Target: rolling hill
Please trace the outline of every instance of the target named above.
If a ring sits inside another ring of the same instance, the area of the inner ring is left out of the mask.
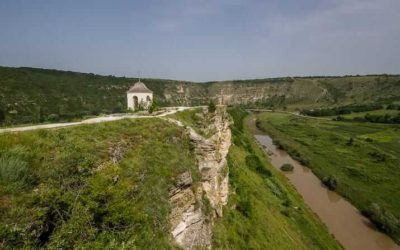
[[[400,99],[400,75],[370,75],[368,76],[320,77],[292,77],[212,82],[200,83],[158,79],[144,79],[145,84],[153,91],[158,105],[162,106],[183,105],[199,105],[208,103],[212,99],[216,102],[222,93],[225,104],[241,104],[249,106],[292,109],[360,103],[389,103]],[[0,67],[0,124],[4,126],[52,121],[63,121],[103,113],[116,113],[125,111],[126,103],[125,91],[137,80],[133,78],[95,75],[95,74],[33,68],[22,68]]]

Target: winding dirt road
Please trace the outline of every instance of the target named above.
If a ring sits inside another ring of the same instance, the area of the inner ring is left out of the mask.
[[[163,113],[156,115],[140,115],[134,114],[112,115],[104,116],[93,118],[88,119],[77,122],[60,123],[44,124],[28,126],[18,127],[6,128],[0,129],[0,134],[4,133],[28,131],[42,129],[46,129],[66,127],[87,124],[92,124],[119,120],[127,118],[131,119],[148,118],[162,117],[173,114],[177,112],[189,109],[198,108],[196,107],[168,107]]]

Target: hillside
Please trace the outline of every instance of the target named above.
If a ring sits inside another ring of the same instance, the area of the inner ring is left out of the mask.
[[[217,101],[222,92],[225,104],[243,104],[252,106],[295,109],[306,107],[313,107],[350,104],[354,103],[389,102],[400,99],[400,76],[376,75],[372,76],[324,77],[304,77],[260,79],[233,81],[198,83],[156,79],[142,79],[153,92],[159,106],[192,105],[206,104],[211,99]],[[126,111],[126,91],[136,79],[131,78],[108,76],[64,71],[28,68],[20,68],[0,67],[0,124],[5,125],[35,123],[59,120],[63,121],[101,113],[113,113]]]
[[[0,135],[0,249],[182,249],[192,249],[203,244],[202,231],[207,227],[208,244],[216,249],[242,249],[248,247],[262,249],[337,249],[341,248],[284,177],[271,166],[244,124],[245,111],[231,110],[235,123],[232,127],[235,145],[228,149],[216,139],[221,135],[230,141],[230,131],[225,122],[231,123],[229,117],[210,116],[203,128],[207,128],[213,122],[224,121],[224,133],[216,132],[208,141],[193,135],[188,128],[157,118],[119,121],[51,130],[44,130]],[[201,216],[200,231],[195,225],[199,222],[198,217],[189,217],[197,221],[186,225],[188,243],[174,232],[181,229],[180,218],[186,218],[187,209],[197,211]],[[215,187],[213,181],[224,183],[220,177],[229,175],[229,194],[224,195],[226,204],[221,207],[216,206],[219,191],[206,188]],[[225,157],[217,149],[222,149],[228,154],[227,161],[209,156],[215,148],[215,156]],[[177,117],[199,116],[203,111],[197,110]],[[215,162],[221,167],[217,176],[211,174]],[[198,126],[196,130],[201,130],[203,126]]]
[[[170,208],[168,200],[168,192],[173,186],[178,175],[186,171],[191,172],[195,183],[198,172],[189,140],[183,129],[157,118],[152,119],[128,120],[99,124],[95,124],[55,130],[44,130],[13,134],[4,134],[0,136],[0,240],[0,249],[41,248],[46,247],[50,249],[110,249],[133,248],[144,249],[151,241],[152,249],[169,249],[177,247],[170,239],[168,216]]]

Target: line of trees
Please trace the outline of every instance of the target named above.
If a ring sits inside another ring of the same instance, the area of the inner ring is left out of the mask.
[[[399,112],[396,116],[392,116],[388,114],[382,115],[373,115],[367,114],[363,117],[356,117],[352,119],[356,121],[361,121],[377,123],[397,124],[400,124],[400,114]]]
[[[351,119],[347,119],[342,116],[338,116],[332,120],[339,121],[347,121],[366,122],[376,123],[393,124],[400,124],[400,111],[397,115],[393,116],[389,115],[390,114],[376,115],[372,115],[368,113],[365,116],[361,117],[355,117]]]
[[[301,114],[305,115],[318,117],[323,116],[330,116],[341,115],[359,112],[363,112],[377,110],[384,108],[385,107],[381,104],[367,104],[363,105],[353,105],[343,106],[331,108],[325,108],[310,110],[303,110],[302,109]]]

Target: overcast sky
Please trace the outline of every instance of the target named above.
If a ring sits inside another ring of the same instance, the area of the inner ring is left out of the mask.
[[[24,66],[50,68],[122,76],[137,76],[140,70],[143,77],[165,78],[198,81],[310,75],[334,75],[380,73],[400,73],[400,0],[145,0],[141,1],[127,0],[0,0],[0,66]]]

